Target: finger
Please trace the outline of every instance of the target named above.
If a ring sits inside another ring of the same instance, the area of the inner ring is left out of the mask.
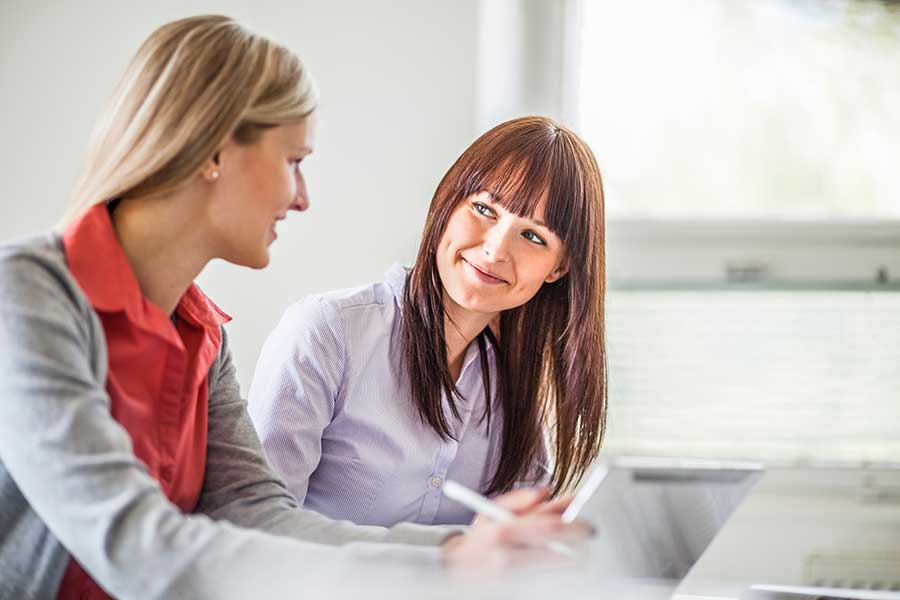
[[[541,546],[551,539],[555,539],[561,535],[561,531],[568,526],[561,522],[558,517],[551,515],[543,515],[535,513],[531,513],[512,522],[500,524],[497,534],[501,545],[509,547],[520,547]]]
[[[537,510],[542,513],[552,513],[561,515],[570,505],[573,499],[573,495],[568,495],[563,497],[557,498],[546,502],[538,507]]]
[[[495,502],[515,514],[520,515],[531,512],[543,502],[549,494],[549,489],[542,487],[535,488],[524,488],[511,491],[496,498]]]
[[[502,524],[502,529],[497,532],[501,545],[509,547],[541,547],[552,541],[575,542],[585,541],[594,535],[594,527],[585,521],[578,521],[568,524],[561,522],[557,515],[545,515],[533,513],[514,522]]]

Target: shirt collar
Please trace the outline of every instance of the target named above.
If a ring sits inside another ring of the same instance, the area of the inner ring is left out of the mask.
[[[461,380],[474,362],[479,359],[480,355],[477,341],[473,340],[468,346],[464,355],[462,369],[461,367],[459,378]],[[494,357],[493,351],[494,353],[493,345],[489,342],[486,343],[488,360],[492,362]]]
[[[181,317],[207,327],[218,327],[230,321],[231,317],[213,302],[209,297],[204,294],[196,284],[192,283],[180,300],[176,308],[176,314]]]
[[[112,224],[107,204],[101,203],[89,209],[63,232],[63,242],[69,269],[95,309],[107,312],[125,311],[130,321],[147,324],[154,309],[161,311],[144,298],[130,263],[119,242]],[[180,299],[175,311],[177,315],[200,326],[217,327],[229,321],[230,317],[218,307],[192,283]]]
[[[396,305],[402,318],[404,307],[404,298],[407,279],[410,269],[394,262],[385,274],[385,281],[393,293]]]

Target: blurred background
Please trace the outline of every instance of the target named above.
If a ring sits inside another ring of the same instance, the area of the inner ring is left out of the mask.
[[[202,276],[199,285],[234,318],[230,330],[244,390],[250,383],[260,347],[287,305],[309,293],[378,281],[392,262],[412,262],[429,200],[441,176],[475,137],[501,120],[534,112],[556,117],[582,135],[595,151],[606,182],[609,285],[607,323],[611,409],[605,453],[761,460],[769,464],[855,465],[900,462],[900,3],[875,0],[456,0],[452,2],[334,0],[329,2],[256,0],[123,2],[101,1],[0,0],[0,211],[0,241],[51,228],[61,216],[82,162],[92,125],[133,53],[155,26],[199,12],[227,14],[295,49],[315,75],[322,95],[316,153],[305,163],[312,208],[282,224],[269,269],[256,271],[213,263]]]

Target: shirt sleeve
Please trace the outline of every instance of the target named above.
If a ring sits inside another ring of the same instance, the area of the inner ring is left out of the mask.
[[[285,481],[289,490],[301,505],[305,502],[310,477],[321,460],[323,432],[333,419],[335,406],[346,372],[346,350],[337,310],[321,298],[312,297],[299,302],[286,311],[280,322],[265,342],[259,358],[248,398],[249,412],[268,460]]]
[[[276,585],[295,590],[314,585],[320,564],[347,564],[378,553],[398,562],[411,561],[437,562],[437,552],[405,546],[348,545],[337,549],[245,529],[201,515],[184,515],[168,499],[133,452],[128,433],[110,416],[110,402],[98,366],[106,363],[101,327],[91,308],[63,268],[29,255],[0,255],[0,398],[0,467],[4,468],[45,526],[100,585],[116,598],[188,597],[229,599],[264,595]],[[250,423],[245,419],[226,425],[218,420],[213,431],[216,440],[231,430],[237,437]],[[251,493],[233,504],[250,511],[258,495]],[[263,460],[251,443],[242,453],[263,466]],[[275,498],[285,506],[290,506],[284,491]],[[297,522],[306,520],[299,511]]]
[[[427,526],[402,522],[390,528],[357,525],[347,521],[334,520],[313,511],[301,508],[282,480],[269,466],[248,413],[247,404],[241,397],[235,369],[227,343],[227,335],[223,334],[223,342],[219,357],[210,372],[209,426],[206,477],[198,509],[216,519],[224,519],[234,523],[304,540],[327,544],[343,544],[356,541],[401,543],[417,545],[438,545],[450,535],[463,531],[459,526]],[[318,449],[320,436],[311,436],[308,445]]]

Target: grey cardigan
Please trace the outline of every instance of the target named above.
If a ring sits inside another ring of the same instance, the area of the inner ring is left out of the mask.
[[[349,544],[353,542],[388,542],[435,546],[447,536],[451,529],[402,524],[390,529],[356,526],[301,509],[267,463],[241,397],[226,337],[209,373],[208,455],[202,492],[195,514],[184,514],[170,502],[133,452],[128,433],[110,416],[106,383],[108,363],[104,332],[95,311],[68,270],[60,236],[51,234],[0,247],[0,598],[53,598],[71,553],[104,589],[120,598],[235,598],[264,595],[278,588],[299,592],[316,576],[316,563],[331,565],[373,556],[400,561],[437,563],[437,550],[398,545]]]

